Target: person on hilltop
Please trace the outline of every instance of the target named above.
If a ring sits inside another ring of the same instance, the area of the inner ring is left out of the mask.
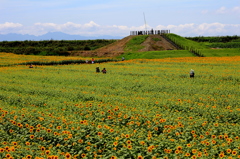
[[[100,68],[98,67],[96,67],[96,73],[100,73]]]
[[[191,69],[190,72],[190,78],[194,78],[194,76],[195,74],[193,69]]]
[[[104,68],[103,67],[102,73],[105,74],[107,73],[107,70]]]

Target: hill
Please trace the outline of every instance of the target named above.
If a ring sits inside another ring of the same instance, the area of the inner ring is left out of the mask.
[[[131,35],[124,38],[106,46],[95,50],[93,51],[74,51],[70,52],[70,55],[73,56],[83,56],[87,57],[91,56],[104,57],[115,57],[127,52],[131,52],[134,50],[126,50],[126,44],[132,40],[137,40],[138,35]],[[141,45],[140,49],[134,51],[140,52],[153,51],[173,50],[177,50],[176,46],[175,46],[164,38],[163,36],[159,35],[151,35],[147,36],[144,36],[147,38],[141,43],[139,44]]]

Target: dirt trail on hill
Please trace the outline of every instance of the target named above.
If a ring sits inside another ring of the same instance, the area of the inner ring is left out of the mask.
[[[170,50],[174,50],[178,49],[166,40],[160,35],[151,35],[140,45],[145,46],[143,49],[139,50],[140,52],[149,51],[155,51]]]
[[[134,37],[137,35],[132,35],[126,37],[111,44],[101,48],[97,49],[93,51],[74,51],[70,52],[71,56],[75,56],[92,57],[115,57],[120,55],[124,53],[124,50],[126,43]],[[167,41],[160,35],[149,35],[149,37],[140,45],[144,46],[144,48],[140,50],[139,51],[139,52],[152,51],[171,50],[175,50],[178,48],[175,48],[172,44]]]

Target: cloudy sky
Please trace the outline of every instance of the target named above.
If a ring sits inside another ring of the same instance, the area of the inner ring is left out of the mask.
[[[0,34],[16,33],[21,34],[27,34],[39,36],[51,32],[61,32],[73,35],[92,36],[110,35],[115,36],[128,36],[130,31],[141,30],[145,30],[144,14],[147,25],[147,29],[165,29],[182,36],[210,36],[233,35],[240,35],[240,0],[0,0]]]

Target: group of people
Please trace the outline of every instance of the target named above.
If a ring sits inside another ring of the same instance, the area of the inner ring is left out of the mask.
[[[195,74],[193,69],[191,69],[189,73],[190,74],[190,78],[194,78]],[[103,68],[101,72],[104,74],[108,73],[107,72],[106,68]],[[96,67],[96,73],[100,73],[100,68],[98,67]],[[30,64],[29,68],[33,68],[33,66],[34,65]],[[124,56],[122,60],[124,61],[124,59],[125,61]],[[93,62],[91,63],[94,63],[94,59]]]
[[[101,72],[104,74],[108,73],[107,72],[106,68],[103,68],[103,70]],[[96,67],[96,73],[100,73],[100,68],[98,67]]]
[[[93,57],[91,61],[86,60],[86,64],[92,63],[93,65],[95,62],[94,58]]]

